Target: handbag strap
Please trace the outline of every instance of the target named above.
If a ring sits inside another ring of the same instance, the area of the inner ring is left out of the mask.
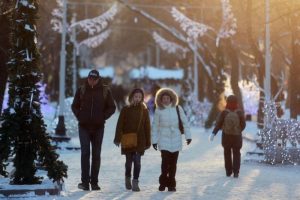
[[[141,108],[141,111],[139,123],[137,128],[137,132],[138,132],[140,127],[143,116],[143,108]]]

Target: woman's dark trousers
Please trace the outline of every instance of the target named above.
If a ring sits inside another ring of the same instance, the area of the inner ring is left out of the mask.
[[[161,186],[167,187],[171,187],[175,188],[176,186],[176,181],[175,177],[176,173],[178,156],[179,155],[179,151],[174,152],[170,152],[165,150],[162,150],[161,153],[162,160],[161,167],[161,174],[159,178],[159,182]]]
[[[132,162],[134,164],[133,177],[133,179],[138,179],[139,177],[140,172],[141,168],[141,154],[137,152],[133,152],[129,153],[126,153],[125,172],[125,176],[127,177],[131,177]]]
[[[240,152],[240,148],[232,147],[224,147],[224,155],[225,167],[226,173],[228,176],[232,174],[232,172],[237,175],[239,174],[240,166],[241,156]]]

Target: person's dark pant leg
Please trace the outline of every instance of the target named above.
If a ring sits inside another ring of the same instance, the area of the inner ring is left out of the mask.
[[[232,158],[231,149],[233,148],[229,147],[224,147],[224,158],[225,166],[226,174],[228,175],[232,173]]]
[[[127,177],[131,177],[131,173],[133,158],[133,154],[131,153],[126,153],[125,156],[126,156],[125,169],[125,176]]]
[[[233,171],[234,173],[239,174],[240,167],[241,157],[240,148],[233,148]]]
[[[79,135],[81,150],[81,180],[83,184],[89,184],[90,180],[90,141],[90,136],[89,132],[85,129],[81,127],[79,127]]]
[[[92,156],[91,175],[91,184],[97,184],[98,182],[98,177],[100,168],[101,160],[101,152],[103,137],[104,132],[104,128],[100,128],[94,132],[89,133],[91,134],[92,152]]]
[[[169,152],[164,150],[162,150],[161,153],[162,162],[161,165],[161,174],[159,178],[159,183],[164,186],[167,186],[168,185],[168,181],[169,165]]]
[[[138,179],[139,177],[140,172],[141,168],[141,154],[137,152],[136,153],[135,152],[133,156],[134,168],[133,177],[134,179]]]
[[[176,187],[176,179],[175,179],[177,167],[178,155],[179,157],[179,151],[175,152],[170,153],[169,168],[169,186],[172,187]]]

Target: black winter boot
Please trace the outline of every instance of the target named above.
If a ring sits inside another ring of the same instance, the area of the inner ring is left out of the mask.
[[[88,183],[84,184],[86,183],[79,183],[78,186],[78,188],[83,190],[88,191],[89,189],[89,184]]]
[[[159,191],[165,191],[165,188],[168,187],[168,177],[163,177],[165,176],[160,175],[159,180],[160,186],[159,187]]]
[[[175,192],[176,190],[176,182],[175,178],[169,178],[169,180],[168,191]]]
[[[127,190],[131,190],[132,189],[131,178],[132,177],[126,177],[125,175],[125,186]]]
[[[93,185],[91,182],[91,189],[94,190],[101,190],[101,189],[97,183],[93,183]]]
[[[229,177],[233,174],[232,173],[231,171],[226,171],[226,176]]]
[[[140,191],[140,189],[138,183],[139,182],[138,179],[132,179],[132,191],[136,191],[136,192]]]
[[[239,173],[234,173],[234,176],[232,177],[237,178],[239,177]]]

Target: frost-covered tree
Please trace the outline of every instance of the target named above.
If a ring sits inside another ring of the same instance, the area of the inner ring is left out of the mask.
[[[213,100],[213,105],[207,120],[204,127],[208,128],[212,126],[212,124],[216,117],[218,112],[218,105],[222,98],[224,91],[226,77],[224,74],[225,41],[221,41],[232,37],[236,32],[237,27],[236,20],[233,14],[229,0],[221,0],[222,9],[223,13],[222,18],[222,23],[218,31],[211,27],[205,24],[201,23],[195,21],[190,19],[178,10],[173,7],[171,13],[175,21],[179,23],[181,28],[187,35],[187,40],[192,42],[195,46],[201,53],[205,55],[210,55],[205,57],[206,63],[210,63],[212,62],[211,66],[214,78],[213,83],[214,87],[213,92],[214,99]],[[201,49],[205,49],[205,46],[199,45],[198,40],[202,37],[209,34],[208,31],[213,32],[215,36],[216,46],[216,51],[215,55],[208,53],[212,50],[201,51]],[[235,91],[241,102],[241,95],[238,86],[238,80],[234,80],[232,83],[232,87]],[[234,74],[238,74],[238,68],[238,63],[232,61],[232,65],[237,66],[234,71],[233,69]],[[237,56],[231,47],[231,53],[230,57]],[[230,59],[237,62],[238,62],[238,59]]]
[[[54,181],[60,182],[65,177],[67,177],[67,167],[62,161],[58,160],[58,154],[54,151],[54,147],[51,145],[49,136],[48,136],[41,112],[40,101],[40,93],[38,83],[41,79],[42,75],[40,71],[39,64],[40,59],[37,47],[37,37],[36,24],[38,8],[37,0],[15,0],[11,20],[11,39],[10,60],[8,64],[9,86],[9,95],[8,108],[5,109],[1,118],[2,127],[0,129],[0,174],[5,176],[7,173],[6,168],[9,156],[13,156],[13,164],[15,168],[15,172],[12,178],[11,184],[30,184],[39,183],[41,178],[36,176],[36,161],[40,162],[47,172],[48,177]]]

